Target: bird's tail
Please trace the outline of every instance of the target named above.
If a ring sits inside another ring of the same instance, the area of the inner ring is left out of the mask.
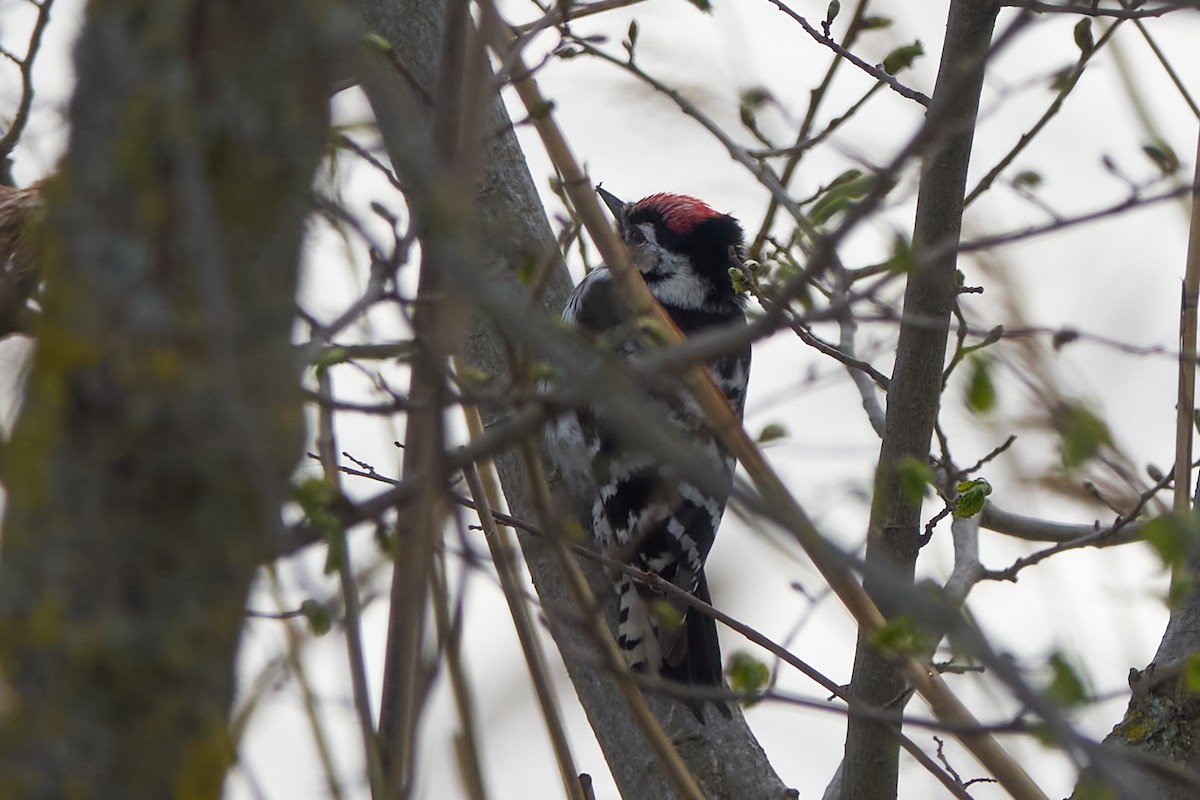
[[[643,596],[643,587],[636,585],[629,576],[622,574],[618,583],[619,602],[618,641],[626,663],[631,669],[652,674],[658,673],[662,666],[662,657],[657,620],[651,607],[653,593],[646,592],[649,596]]]
[[[677,629],[667,634],[669,656],[665,652],[654,602],[663,600],[661,596],[632,581],[628,576],[621,576],[619,583],[619,611],[618,640],[627,664],[634,670],[660,675],[664,679],[689,687],[711,690],[724,688],[723,668],[715,619],[688,607],[683,611],[682,632]],[[732,713],[724,701],[716,700],[708,701],[690,699],[684,701],[700,722],[704,722],[703,706],[710,701],[727,717]],[[697,598],[711,604],[706,578],[701,570],[695,592]]]
[[[664,664],[661,675],[666,679],[693,687],[707,689],[721,689],[725,687],[722,658],[718,639],[716,621],[710,616],[690,608],[684,616],[686,643],[686,657],[676,665]],[[709,701],[689,700],[685,703],[703,724],[703,705],[710,701],[725,717],[731,717],[731,711],[725,701],[715,700]],[[711,599],[705,574],[701,570],[694,595],[699,599],[711,605]]]

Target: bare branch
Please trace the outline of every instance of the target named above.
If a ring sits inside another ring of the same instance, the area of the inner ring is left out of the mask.
[[[1115,8],[1110,6],[1100,7],[1098,2],[1091,1],[1054,3],[1041,0],[1005,0],[1002,4],[1006,7],[1019,8],[1038,13],[1059,13],[1095,17],[1107,17],[1119,19],[1135,19],[1157,17],[1176,11],[1197,9],[1197,4],[1193,2],[1170,3],[1143,8],[1137,7]]]
[[[0,184],[12,185],[10,154],[16,146],[28,122],[34,94],[32,82],[32,72],[41,44],[43,35],[49,20],[54,0],[42,0],[37,5],[38,10],[25,55],[22,59],[5,50],[4,55],[14,62],[19,68],[21,87],[21,98],[9,129],[0,140]]]
[[[905,98],[913,100],[926,107],[932,102],[927,95],[906,86],[880,66],[872,66],[840,45],[831,38],[816,30],[806,19],[779,0],[766,0],[797,22],[814,40],[827,47],[863,71]]]

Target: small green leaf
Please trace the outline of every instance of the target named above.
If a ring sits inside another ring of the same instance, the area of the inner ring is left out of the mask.
[[[561,524],[564,536],[569,541],[577,543],[582,543],[589,538],[579,521],[572,517],[563,520]]]
[[[933,479],[933,471],[927,461],[910,456],[905,456],[896,467],[896,474],[901,489],[906,499],[910,502],[918,502],[929,492]]]
[[[710,0],[688,0],[691,4],[701,11],[709,14],[712,10],[712,6]]]
[[[773,99],[771,93],[767,88],[760,86],[755,86],[743,90],[740,95],[740,102],[743,108],[748,107],[754,109],[758,109]]]
[[[322,636],[329,632],[332,626],[332,621],[330,613],[326,607],[314,599],[306,599],[301,605],[299,610],[306,619],[314,636]]]
[[[1173,568],[1184,564],[1187,556],[1189,541],[1193,533],[1187,522],[1173,513],[1166,513],[1146,521],[1141,528],[1141,535],[1152,547],[1166,566]]]
[[[860,178],[864,174],[860,169],[852,168],[841,173],[830,182],[826,188],[826,190],[832,189],[843,185]]]
[[[975,349],[979,349],[990,346],[1000,341],[1004,337],[1005,330],[1003,324],[998,324],[993,327],[979,344],[975,345]]]
[[[678,629],[683,622],[684,617],[680,610],[665,599],[657,599],[651,605],[651,610],[654,615],[661,630],[668,632]]]
[[[633,62],[639,34],[639,27],[636,19],[630,21],[627,32],[627,39],[622,43],[628,55],[629,63]]]
[[[862,31],[878,30],[890,28],[893,24],[892,18],[882,16],[864,16],[860,25]]]
[[[1187,660],[1184,670],[1185,685],[1188,691],[1193,694],[1200,694],[1200,653],[1193,653]]]
[[[830,28],[840,12],[841,8],[840,0],[830,0],[828,5],[825,19],[823,23],[823,29],[826,36],[830,36]]]
[[[519,284],[526,286],[531,285],[537,273],[537,262],[532,258],[525,258],[517,266],[516,276]]]
[[[742,269],[735,267],[728,268],[728,274],[730,278],[734,292],[739,294],[743,294],[751,288]]]
[[[992,488],[989,482],[982,478],[961,482],[955,486],[958,493],[952,513],[955,518],[971,518],[982,511],[986,497],[992,493]]]
[[[763,428],[757,439],[759,444],[763,444],[785,438],[788,434],[787,428],[783,425],[779,423],[770,423]]]
[[[1043,179],[1039,172],[1028,170],[1019,172],[1012,180],[1013,187],[1028,189],[1036,188],[1042,185]]]
[[[381,522],[376,524],[374,531],[374,539],[381,552],[385,555],[393,559],[397,556],[397,539],[386,525]]]
[[[875,174],[863,174],[856,170],[850,170],[841,174],[825,190],[814,204],[810,213],[810,220],[816,225],[822,225],[838,212],[848,208],[853,202],[862,198],[872,189],[877,179]]]
[[[895,49],[886,56],[882,64],[884,71],[891,75],[896,75],[901,71],[910,67],[917,58],[925,54],[922,43],[918,40],[910,44],[904,45]]]
[[[1160,139],[1142,146],[1142,150],[1159,169],[1164,176],[1173,174],[1179,170],[1180,166],[1179,158],[1171,147]]]
[[[1074,41],[1084,55],[1090,54],[1094,49],[1095,45],[1091,28],[1091,18],[1085,16],[1078,21],[1074,27]]]
[[[1024,727],[1024,730],[1043,746],[1049,748],[1057,748],[1058,744],[1058,738],[1048,724],[1035,721]],[[1118,800],[1118,798],[1112,798],[1112,800]],[[1090,797],[1086,800],[1093,800]]]
[[[334,489],[324,478],[309,478],[291,486],[291,497],[299,505],[310,523],[327,538],[340,532],[341,528],[337,517],[331,510],[337,494]]]
[[[645,318],[638,320],[637,326],[648,342],[658,346],[665,346],[671,344],[672,340],[668,332],[657,320]]]
[[[392,49],[391,43],[386,39],[378,34],[368,33],[362,37],[362,42],[366,45],[384,54],[390,53]]]
[[[986,414],[994,410],[996,403],[996,390],[991,375],[991,359],[983,356],[973,356],[969,359],[970,369],[965,398],[968,409],[977,414]]]
[[[898,233],[893,238],[892,254],[887,263],[887,271],[898,274],[910,274],[917,265],[911,247],[911,243],[905,235]]]
[[[346,361],[346,350],[335,345],[327,347],[321,351],[313,362],[313,366],[318,369],[326,369],[329,367]]]
[[[837,213],[850,207],[853,201],[851,197],[843,193],[834,192],[824,196],[815,204],[810,215],[810,221],[815,225],[822,225],[830,219]]]
[[[724,671],[729,680],[730,686],[735,692],[744,693],[758,693],[763,691],[768,685],[770,678],[770,671],[766,664],[746,651],[737,651],[730,656]]]
[[[539,103],[529,110],[529,115],[530,119],[535,120],[543,119],[550,116],[556,106],[555,100],[548,100]],[[583,51],[579,51],[573,55],[580,55]],[[564,56],[565,58],[574,56]]]
[[[1089,694],[1084,680],[1061,652],[1056,652],[1050,657],[1048,665],[1051,671],[1051,681],[1043,690],[1043,695],[1061,707],[1066,708],[1076,707],[1087,701]]]
[[[1098,455],[1102,447],[1112,444],[1111,435],[1105,422],[1083,405],[1066,405],[1058,411],[1055,422],[1061,437],[1061,456],[1064,467],[1074,469]]]
[[[1051,90],[1058,93],[1064,92],[1071,87],[1075,80],[1076,72],[1073,67],[1066,67],[1059,71],[1052,77],[1050,85]]]
[[[836,184],[838,191],[842,192],[854,199],[860,199],[868,194],[875,186],[878,179],[877,175],[873,173],[864,174],[857,170],[848,170],[839,176]]]
[[[326,548],[325,555],[325,561],[323,567],[323,573],[326,575],[332,575],[338,573],[345,565],[343,548],[339,546],[331,546]]]
[[[882,654],[889,656],[919,655],[927,650],[928,635],[915,621],[907,617],[896,617],[888,621],[872,635],[871,642]]]
[[[491,380],[491,376],[486,372],[476,367],[469,365],[463,364],[457,368],[456,376],[459,383],[464,386],[479,387],[486,386]]]

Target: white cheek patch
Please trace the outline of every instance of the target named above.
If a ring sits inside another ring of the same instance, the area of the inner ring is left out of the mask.
[[[651,290],[657,300],[664,305],[687,309],[700,309],[706,306],[707,292],[706,283],[693,274],[691,264],[688,257],[660,249],[657,268],[651,271],[659,276],[651,280],[650,285]]]
[[[652,293],[660,303],[668,306],[699,309],[705,307],[707,298],[707,285],[693,273],[691,261],[684,255],[672,252],[659,244],[654,224],[641,223],[636,226],[643,236],[645,241],[630,245],[631,258],[636,269],[646,278]]]

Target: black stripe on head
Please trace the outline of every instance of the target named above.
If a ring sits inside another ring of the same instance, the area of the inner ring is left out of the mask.
[[[730,247],[740,251],[743,245],[743,231],[738,222],[728,215],[720,215],[703,221],[694,226],[684,239],[682,250],[688,255],[699,273],[708,277],[713,283],[716,297],[710,299],[725,299],[737,297],[728,271],[733,264],[730,257]]]

